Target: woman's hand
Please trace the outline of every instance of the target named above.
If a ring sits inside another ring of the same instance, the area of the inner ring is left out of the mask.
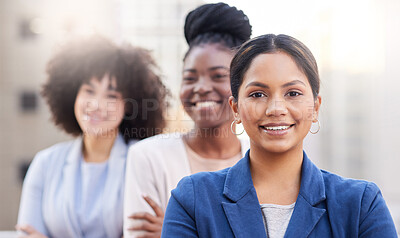
[[[151,215],[151,214],[147,212],[143,212],[135,213],[128,218],[132,219],[140,219],[142,220],[141,224],[130,228],[128,228],[128,230],[135,231],[142,231],[143,233],[136,237],[141,238],[157,238],[161,237],[161,231],[164,217],[164,213],[160,206],[153,201],[149,196],[143,196],[143,197],[147,203],[151,206],[154,211],[156,215],[157,216]]]
[[[44,235],[31,226],[29,225],[16,225],[16,230],[24,232],[27,235],[19,236],[19,238],[46,238],[48,237]]]

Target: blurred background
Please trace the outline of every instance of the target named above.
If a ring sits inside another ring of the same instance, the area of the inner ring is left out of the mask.
[[[253,37],[266,33],[287,34],[295,37],[307,45],[314,54],[319,65],[322,83],[322,110],[320,114],[321,128],[319,134],[307,136],[305,147],[311,159],[321,168],[349,177],[374,181],[381,189],[390,209],[399,231],[400,225],[400,165],[400,98],[396,94],[400,87],[400,0],[341,0],[331,1],[305,0],[301,1],[291,0],[272,1],[262,0],[226,0],[228,4],[236,6],[247,14],[253,27]],[[93,34],[101,34],[119,43],[127,42],[150,49],[162,70],[166,84],[173,94],[172,106],[168,113],[170,131],[186,131],[191,122],[183,112],[177,97],[181,79],[182,60],[187,47],[183,34],[184,18],[188,11],[208,1],[195,0],[53,0],[0,0],[0,230],[12,230],[16,223],[23,176],[27,166],[37,152],[51,145],[71,138],[52,124],[47,106],[40,97],[40,87],[46,78],[45,65],[51,55],[66,41],[72,38],[83,37]]]

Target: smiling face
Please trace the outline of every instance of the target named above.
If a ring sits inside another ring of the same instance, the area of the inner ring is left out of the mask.
[[[303,146],[303,140],[309,131],[311,126],[312,122],[317,120],[321,100],[320,96],[314,99],[310,84],[306,76],[297,66],[293,60],[288,54],[281,52],[273,53],[261,54],[254,58],[243,78],[243,84],[240,86],[237,103],[231,96],[230,103],[234,112],[237,113],[241,120],[245,129],[251,140],[252,149],[261,149],[273,153],[281,153],[296,149],[302,150]]]
[[[93,77],[87,84],[83,84],[78,91],[74,107],[75,116],[80,127],[85,135],[96,136],[101,136],[114,135],[118,132],[118,128],[121,123],[124,116],[124,104],[122,94],[116,90],[116,79],[111,79],[106,74],[100,81]]]
[[[231,122],[233,118],[228,102],[228,99],[231,94],[229,72],[229,68],[233,55],[218,44],[206,44],[206,45],[194,47],[187,56],[184,62],[183,76],[183,80],[181,85],[180,96],[181,101],[186,111],[195,123],[197,128],[216,128]]]

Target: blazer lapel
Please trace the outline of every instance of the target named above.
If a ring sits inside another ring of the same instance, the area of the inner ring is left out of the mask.
[[[251,176],[250,169],[249,150],[243,159],[229,170],[225,181],[224,194],[231,202],[223,202],[222,205],[225,213],[235,237],[266,237],[265,227],[263,221],[261,210]],[[326,211],[326,210],[317,206],[326,199],[325,194],[325,187],[323,178],[319,169],[310,161],[305,153],[303,153],[302,173],[302,177],[300,190],[293,213],[284,237],[308,237]]]
[[[308,237],[323,215],[327,210],[316,206],[326,199],[324,181],[320,170],[308,159],[307,155],[303,151],[302,177],[300,190],[293,213],[284,237]]]
[[[263,221],[261,209],[254,189],[248,193],[241,199],[235,203],[227,203],[223,202],[222,205],[230,226],[236,238],[244,237],[242,238],[249,237],[255,238],[259,237],[266,238],[265,227]]]
[[[250,237],[254,238],[261,237],[266,237],[265,227],[263,221],[261,210],[251,176],[249,162],[249,150],[243,159],[239,161],[236,165],[229,169],[226,179],[223,194],[232,202],[222,202],[222,205],[229,224],[236,238],[245,237]]]
[[[74,234],[69,234],[70,236],[77,237],[82,237],[81,231],[78,220],[76,212],[76,207],[75,200],[77,193],[77,181],[80,175],[79,171],[80,167],[80,162],[82,155],[82,139],[80,138],[75,140],[69,153],[66,161],[66,165],[63,172],[63,178],[65,186],[65,191],[64,195],[65,199],[64,212],[64,218],[67,224],[65,225],[73,229],[68,229]]]
[[[301,195],[297,199],[295,207],[290,221],[284,237],[288,238],[291,237],[300,237],[298,238],[308,237],[309,235],[325,212],[325,209],[314,207],[307,202]]]

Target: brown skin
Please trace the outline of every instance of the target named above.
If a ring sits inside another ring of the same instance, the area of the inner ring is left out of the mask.
[[[185,110],[195,123],[195,128],[218,128],[228,120],[233,119],[230,110],[227,98],[231,95],[229,79],[229,65],[233,57],[231,53],[218,44],[209,44],[206,45],[194,47],[186,58],[184,63],[183,72],[183,79],[181,84],[180,99]],[[205,101],[214,102],[213,106],[195,106]]]
[[[47,237],[32,227],[33,226],[27,225],[17,225],[16,224],[15,229],[26,233],[26,235],[22,236],[19,237],[21,238],[47,238]]]
[[[116,90],[116,79],[112,80],[106,75],[100,80],[94,78],[87,84],[83,84],[78,91],[74,108],[76,119],[79,125],[84,132],[83,137],[83,149],[84,161],[98,163],[108,160],[111,150],[118,133],[118,128],[122,121],[124,114],[124,104],[122,94]]]
[[[128,230],[137,231],[146,231],[146,233],[142,235],[137,236],[137,238],[152,238],[161,237],[161,230],[163,222],[164,217],[164,213],[162,209],[148,196],[143,196],[144,200],[151,206],[156,215],[155,216],[149,213],[145,212],[136,213],[130,216],[129,218],[134,219],[140,219],[144,220],[139,226],[133,227],[128,229]]]
[[[229,68],[233,55],[229,50],[219,44],[208,44],[194,47],[187,56],[184,63],[183,76],[180,93],[180,98],[185,110],[195,123],[195,128],[193,132],[183,136],[185,141],[191,149],[204,158],[215,158],[226,159],[238,154],[241,150],[240,142],[235,135],[230,132],[230,126],[234,118],[230,109],[228,99],[231,94],[230,87]],[[135,230],[147,231],[141,237],[160,237],[164,213],[160,207],[149,197],[143,197],[146,201],[153,209],[156,215],[155,216],[148,213],[137,213],[129,217],[135,219],[141,219],[145,220],[141,226],[130,229]]]
[[[196,153],[205,158],[219,158],[224,159],[229,158],[240,152],[240,143],[236,136],[230,132],[230,125],[233,120],[233,116],[229,107],[228,99],[231,94],[230,88],[229,67],[233,56],[231,52],[219,44],[208,44],[194,47],[185,59],[183,73],[183,80],[181,85],[180,98],[185,110],[195,123],[195,128],[193,132],[184,136],[185,141]],[[203,101],[214,103],[210,106],[200,106]]]
[[[303,141],[310,129],[312,122],[316,122],[321,102],[321,97],[314,98],[307,78],[287,53],[278,52],[270,54],[262,54],[256,57],[245,74],[240,88],[237,102],[231,97],[229,102],[234,113],[241,122],[250,138],[250,168],[253,181],[260,203],[268,203],[284,205],[292,204],[296,201],[300,188],[303,153]],[[281,130],[273,130],[279,126]]]

